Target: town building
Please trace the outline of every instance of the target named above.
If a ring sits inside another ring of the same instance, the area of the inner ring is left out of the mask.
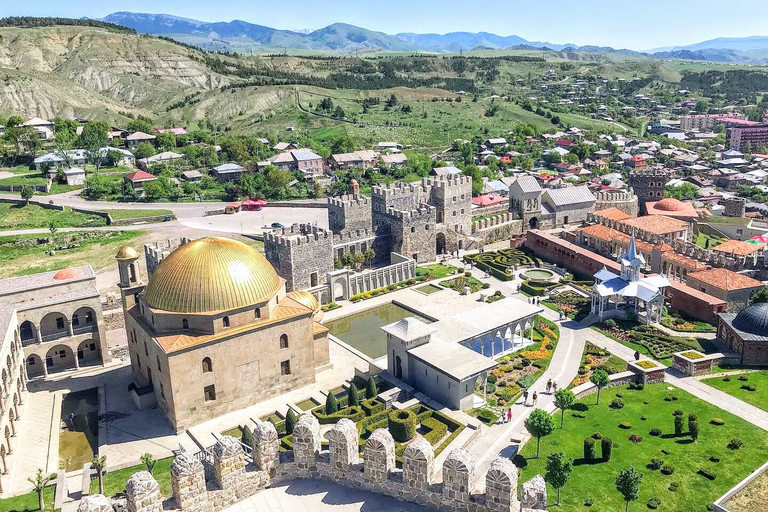
[[[322,157],[307,149],[291,149],[276,155],[265,162],[259,162],[259,169],[267,165],[272,165],[278,169],[290,171],[299,171],[303,172],[305,176],[310,177],[318,176],[324,174],[324,166]]]
[[[550,228],[561,227],[570,223],[577,223],[585,221],[589,214],[593,213],[596,199],[587,186],[566,187],[558,189],[549,189],[543,190],[536,179],[528,174],[516,179],[509,187],[509,212],[516,220],[522,220],[523,229]]]
[[[687,131],[698,130],[700,131],[713,129],[716,124],[723,122],[724,119],[746,119],[746,115],[739,113],[730,113],[710,114],[701,114],[685,115],[680,118],[680,129],[687,132]]]
[[[247,172],[245,168],[235,163],[224,163],[212,168],[212,172],[218,179],[218,180],[223,182],[228,181],[237,181],[242,173]]]
[[[43,140],[50,140],[54,138],[54,133],[55,125],[53,122],[37,117],[28,120],[20,125],[22,127],[29,127],[35,130],[40,138]]]
[[[691,203],[681,201],[674,198],[669,197],[658,201],[653,201],[646,203],[646,210],[648,215],[663,215],[672,218],[685,221],[692,222],[698,218],[698,213]]]
[[[740,308],[745,307],[750,301],[753,295],[765,287],[764,283],[743,274],[734,272],[725,268],[712,269],[689,273],[687,277],[687,284],[692,287],[710,295],[717,297],[727,302],[731,307]]]
[[[374,151],[364,150],[349,153],[333,154],[329,160],[329,164],[332,169],[348,169],[352,168],[361,169],[373,168],[376,164],[378,156]]]
[[[137,193],[143,193],[143,188],[145,183],[156,180],[157,177],[149,173],[142,170],[139,170],[124,176],[124,181],[126,184],[130,184]]]
[[[145,142],[153,143],[156,139],[156,136],[148,134],[143,132],[139,131],[132,133],[125,138],[125,143],[127,148],[133,148],[137,147],[140,143]]]
[[[122,250],[117,256],[129,349],[134,381],[129,391],[140,408],[157,406],[178,433],[197,424],[313,382],[316,372],[330,367],[327,329],[319,323],[321,316],[320,305],[312,295],[302,292],[286,293],[285,282],[258,251],[240,242],[224,238],[209,237],[191,241],[183,240],[171,253],[145,246],[147,281],[143,277],[138,254],[131,249]]]
[[[740,364],[750,366],[763,366],[768,365],[768,303],[757,303],[743,309],[737,314],[733,313],[719,313],[718,337],[724,340],[729,348],[741,356]]]
[[[746,127],[738,127],[730,128],[727,133],[728,137],[728,147],[732,149],[737,149],[741,151],[750,150],[755,151],[758,145],[768,145],[768,124],[758,124],[758,125]]]

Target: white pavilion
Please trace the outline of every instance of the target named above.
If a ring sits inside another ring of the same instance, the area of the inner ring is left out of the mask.
[[[660,322],[665,299],[664,290],[671,283],[662,275],[656,275],[645,277],[640,277],[640,269],[645,266],[645,258],[636,250],[635,235],[633,231],[627,250],[619,256],[618,260],[621,264],[621,275],[618,276],[604,267],[594,275],[595,281],[592,294],[591,313],[601,320],[611,317],[626,317],[627,311],[633,311],[637,314],[638,320],[643,321],[647,324]]]

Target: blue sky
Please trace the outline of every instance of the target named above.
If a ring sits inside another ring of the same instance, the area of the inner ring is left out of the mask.
[[[527,39],[558,43],[591,44],[641,50],[665,46],[689,44],[717,37],[742,37],[754,35],[768,35],[768,7],[765,0],[641,0],[634,2],[615,0],[549,0],[545,1],[497,0],[339,0],[329,1],[307,0],[167,0],[161,1],[136,0],[126,3],[98,2],[90,0],[1,0],[0,16],[20,15],[82,17],[101,17],[118,10],[130,10],[134,12],[161,12],[208,21],[227,21],[239,19],[276,28],[290,29],[319,28],[335,22],[344,22],[392,34],[399,32],[423,32],[484,31],[505,35],[518,35]]]

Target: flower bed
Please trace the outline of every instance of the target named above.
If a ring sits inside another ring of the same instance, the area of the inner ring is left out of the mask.
[[[579,370],[579,374],[571,383],[571,388],[588,382],[590,377],[595,370],[600,369],[606,371],[609,375],[622,372],[627,370],[627,364],[624,360],[613,355],[608,351],[597,346],[587,341],[585,346]]]
[[[436,264],[424,268],[420,267],[417,268],[416,277],[395,283],[390,285],[354,295],[350,297],[350,301],[357,302],[375,297],[401,289],[410,287],[414,285],[441,278],[451,274],[459,269],[450,265]]]
[[[705,357],[705,356],[698,352],[694,351],[686,351],[688,352],[683,352],[681,355],[689,359],[694,360],[701,359]]]
[[[471,276],[463,275],[452,279],[440,282],[440,285],[458,292],[462,293],[465,287],[470,287],[470,293],[474,293],[482,289],[483,283],[477,279]]]
[[[636,362],[637,365],[645,369],[649,369],[656,368],[657,364],[654,362],[650,360],[641,360]]]
[[[695,338],[687,338],[668,335],[653,326],[639,325],[633,322],[616,320],[608,320],[592,328],[630,347],[634,348],[656,360],[670,360],[673,353],[691,350],[703,351],[702,347]]]

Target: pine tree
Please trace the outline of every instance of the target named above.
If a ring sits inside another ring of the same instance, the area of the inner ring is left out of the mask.
[[[348,406],[358,406],[360,401],[359,398],[359,392],[357,387],[353,381],[350,386],[348,392]]]
[[[334,394],[332,392],[328,394],[325,406],[325,414],[330,415],[336,413],[339,409],[337,400]]]
[[[292,408],[289,408],[286,415],[285,424],[286,434],[291,435],[293,432],[298,419],[295,413]]]
[[[375,381],[373,377],[372,376],[368,378],[366,393],[366,398],[369,399],[374,398],[378,396],[378,393]]]

